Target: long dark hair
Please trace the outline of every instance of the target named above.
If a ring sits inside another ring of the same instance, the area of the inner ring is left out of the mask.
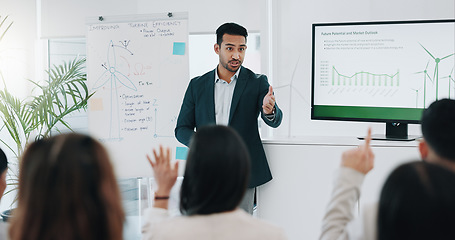
[[[118,240],[122,239],[124,217],[119,190],[107,152],[101,144],[90,137],[78,134],[66,134],[35,142],[30,145],[23,154],[20,167],[19,180],[18,206],[13,215],[10,231],[11,240],[54,239],[74,240],[79,239],[96,240]]]
[[[191,141],[190,148],[187,159],[186,167],[181,189],[180,210],[184,215],[204,214],[208,214],[234,210],[239,204],[245,192],[249,178],[250,161],[248,151],[242,139],[233,129],[223,126],[210,126],[198,129]]]
[[[380,198],[378,214],[378,240],[411,239],[415,240],[424,239],[455,239],[455,173],[443,167],[421,161],[417,161],[402,165],[393,171],[386,181],[383,187]]]
[[[6,169],[7,171],[8,163],[7,158],[5,153],[4,153],[2,149],[0,149],[0,174],[2,174]]]

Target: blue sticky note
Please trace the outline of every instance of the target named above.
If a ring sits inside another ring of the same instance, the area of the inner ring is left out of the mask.
[[[173,55],[185,55],[185,49],[186,43],[184,42],[174,42],[173,47]]]
[[[176,159],[179,160],[186,160],[188,152],[188,148],[186,147],[176,147]]]

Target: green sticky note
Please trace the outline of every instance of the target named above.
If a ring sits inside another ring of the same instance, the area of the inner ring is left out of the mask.
[[[174,42],[173,47],[173,55],[185,55],[185,49],[186,43],[184,42]]]

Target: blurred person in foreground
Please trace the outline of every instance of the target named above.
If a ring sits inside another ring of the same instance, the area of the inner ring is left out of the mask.
[[[369,144],[368,138],[363,146],[344,152],[342,158],[341,167],[337,173],[333,190],[323,221],[322,230],[320,240],[343,239],[378,239],[378,211],[379,207],[378,203],[370,204],[362,207],[359,218],[354,218],[354,209],[361,193],[361,186],[366,175],[373,167],[374,157]],[[421,157],[424,162],[438,165],[455,172],[455,100],[447,99],[442,99],[432,103],[422,114],[421,122],[421,126],[423,138],[419,144],[419,150]],[[447,191],[453,191],[448,188]]]
[[[146,211],[145,218],[145,224],[142,230],[144,239],[191,239],[198,240],[211,239],[226,240],[231,239],[242,240],[259,239],[263,240],[286,239],[281,229],[264,221],[254,218],[238,207],[247,188],[250,170],[250,161],[248,151],[240,136],[231,128],[219,125],[203,127],[196,132],[191,141],[183,180],[180,195],[180,210],[183,216],[170,218],[167,210],[170,191],[175,183],[178,173],[178,161],[171,166],[170,159],[170,149],[164,150],[161,146],[158,153],[154,150],[154,162],[148,155],[147,157],[153,169],[158,187],[155,194],[154,208]]]
[[[120,193],[110,160],[105,149],[99,142],[88,136],[72,133],[57,136],[37,141],[28,146],[23,155],[20,166],[19,180],[18,206],[15,211],[11,222],[10,235],[12,240],[47,240],[54,239],[77,240],[122,240],[123,226],[125,217],[121,202]]]
[[[7,186],[6,179],[7,172],[8,168],[8,163],[7,158],[5,153],[0,148],[0,199],[2,198],[5,190]],[[7,239],[8,233],[8,224],[4,221],[0,220],[0,240]]]

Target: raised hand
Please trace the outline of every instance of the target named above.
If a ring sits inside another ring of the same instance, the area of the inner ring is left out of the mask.
[[[171,190],[176,181],[178,174],[178,160],[172,168],[170,161],[170,150],[168,147],[165,154],[162,146],[160,146],[159,153],[158,155],[154,148],[153,152],[155,160],[155,162],[151,159],[149,155],[146,156],[153,169],[155,179],[157,183],[158,187],[156,194],[160,196],[169,196]]]
[[[351,168],[361,173],[366,174],[373,169],[374,163],[374,155],[371,148],[370,144],[371,140],[371,128],[369,128],[367,136],[365,139],[365,143],[357,148],[345,151],[342,155],[342,160],[341,165],[345,167]]]
[[[272,86],[269,86],[269,90],[268,92],[265,96],[263,100],[263,104],[262,106],[264,115],[265,114],[272,114],[275,104],[275,97],[273,94],[273,90]]]

